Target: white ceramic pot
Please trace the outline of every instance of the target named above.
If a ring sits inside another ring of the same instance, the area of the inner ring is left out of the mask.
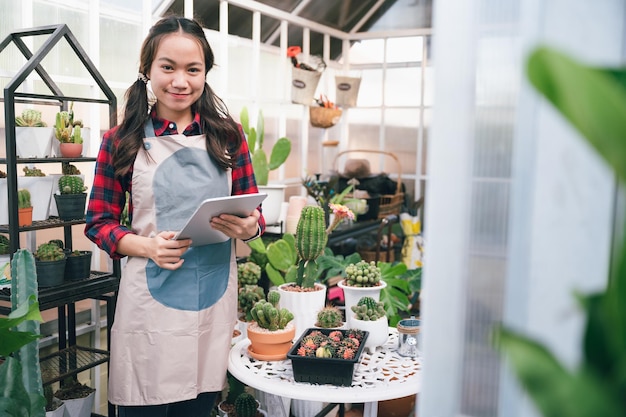
[[[61,403],[59,407],[52,411],[46,411],[45,417],[49,417],[65,417],[64,416],[66,412],[66,407],[64,403],[57,399],[52,400],[54,401],[55,400],[60,402]]]
[[[258,185],[259,192],[268,194],[268,197],[263,201],[262,206],[263,215],[267,225],[272,225],[279,222],[283,203],[285,200],[285,193],[286,185],[280,184],[276,184],[272,185]]]
[[[382,317],[375,321],[366,321],[357,319],[352,313],[351,327],[354,329],[358,329],[369,332],[369,334],[365,342],[365,348],[371,353],[378,347],[383,345],[387,342],[389,334],[388,320],[386,316]]]
[[[65,417],[90,417],[93,407],[95,399],[95,391],[83,398],[64,400],[66,411]]]
[[[296,329],[296,333],[295,338],[297,338],[308,328],[314,327],[317,317],[317,313],[325,306],[326,298],[326,286],[322,284],[316,283],[317,291],[298,292],[285,290],[284,287],[292,285],[288,283],[277,287],[280,294],[280,299],[279,304],[281,308],[287,308],[294,316],[294,322]]]
[[[372,287],[353,287],[345,284],[345,280],[340,280],[337,285],[343,290],[344,294],[346,317],[346,323],[348,328],[352,328],[352,318],[353,316],[351,307],[357,304],[360,299],[365,296],[370,297],[377,301],[380,301],[380,291],[387,286],[386,282],[381,280],[380,285]]]
[[[27,158],[43,158],[52,156],[52,140],[54,136],[54,131],[52,127],[16,127],[16,152],[18,157]]]

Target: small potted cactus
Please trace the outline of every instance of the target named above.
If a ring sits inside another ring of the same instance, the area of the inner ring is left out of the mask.
[[[244,392],[237,397],[235,401],[235,417],[256,417],[267,416],[267,413],[259,408],[260,404],[259,403],[254,396],[246,392]]]
[[[320,310],[317,314],[317,320],[314,326],[321,328],[339,328],[343,327],[343,315],[341,311],[335,306],[331,306],[329,305]]]
[[[80,176],[70,175],[64,175],[58,180],[59,192],[61,194],[54,194],[56,204],[59,216],[63,220],[83,219],[85,215],[85,206],[87,195],[83,180]]]
[[[16,135],[16,152],[19,158],[43,158],[51,156],[52,146],[53,129],[46,124],[42,119],[42,115],[41,111],[30,109],[25,109],[20,116],[15,117]]]
[[[86,279],[90,277],[91,265],[92,251],[75,250],[71,250],[64,247],[64,242],[59,239],[54,239],[47,242],[55,244],[61,248],[66,255],[66,261],[64,277],[65,281],[76,281]]]
[[[247,335],[251,343],[248,349],[248,353],[254,358],[258,360],[283,360],[292,345],[295,334],[295,327],[292,321],[294,317],[292,313],[285,308],[279,308],[280,295],[277,291],[273,290],[267,294],[267,300],[263,299],[255,303],[251,311],[253,322],[248,324]]]
[[[376,302],[380,300],[380,291],[387,286],[387,283],[381,279],[382,275],[381,271],[376,262],[362,260],[354,264],[347,265],[345,269],[346,278],[338,282],[338,286],[343,290],[345,302],[346,312],[350,312],[352,306],[356,305],[362,297],[372,297]],[[348,327],[352,327],[352,314],[346,314],[346,322]]]
[[[84,137],[88,135],[88,130],[83,125],[81,120],[74,119],[73,102],[71,102],[69,111],[61,111],[56,114],[54,129],[54,134],[58,142],[58,151],[62,157],[71,158],[77,158],[81,156],[83,152],[83,147]],[[55,152],[57,149],[55,145]]]
[[[32,216],[33,208],[31,202],[31,195],[28,189],[18,189],[18,222],[19,226],[28,226],[32,224]]]
[[[66,256],[63,250],[57,244],[48,242],[40,245],[37,249],[34,255],[36,262],[37,279],[39,287],[50,287],[62,284],[64,281],[64,275],[66,259]]]
[[[366,331],[370,334],[365,343],[365,348],[370,352],[383,345],[387,342],[389,334],[388,321],[383,302],[376,301],[371,297],[366,296],[359,299],[358,304],[351,307],[352,318],[351,323],[352,328]]]

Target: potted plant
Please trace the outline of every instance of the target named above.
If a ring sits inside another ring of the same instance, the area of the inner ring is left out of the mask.
[[[221,417],[227,417],[230,413],[234,413],[235,406],[235,402],[239,395],[245,392],[246,385],[234,377],[231,373],[227,371],[227,380],[228,386],[225,398],[219,402],[217,409]]]
[[[33,208],[31,204],[31,195],[28,189],[18,189],[18,222],[19,226],[27,226],[32,225],[32,221],[33,217],[32,212],[33,212]]]
[[[251,342],[247,352],[255,359],[268,361],[285,359],[287,353],[292,346],[295,333],[295,327],[292,321],[294,316],[288,309],[279,307],[280,294],[276,291],[272,290],[267,294],[267,300],[261,300],[256,303],[251,311],[253,322],[249,323],[247,330],[247,335]]]
[[[335,306],[326,306],[317,313],[317,317],[316,321],[315,326],[319,328],[324,328],[335,329],[343,327],[343,315],[339,308]]]
[[[50,287],[62,284],[64,281],[64,275],[66,259],[66,256],[63,250],[53,243],[42,243],[37,249],[36,253],[34,254],[36,261],[37,280],[40,287]]]
[[[0,270],[6,263],[10,261],[10,241],[8,237],[6,235],[0,234]]]
[[[71,102],[69,111],[61,111],[57,113],[54,128],[54,134],[58,142],[59,152],[62,157],[71,158],[76,158],[81,156],[83,151],[83,135],[82,137],[84,127],[82,121],[74,119],[73,102]]]
[[[235,401],[235,413],[233,417],[260,417],[264,416],[267,417],[267,413],[263,410],[259,408],[260,404],[259,403],[254,396],[246,392],[244,392],[237,397]]]
[[[50,156],[52,143],[53,129],[48,127],[46,123],[42,121],[42,112],[32,109],[25,109],[20,116],[15,117],[16,135],[16,154],[22,158],[44,158]]]
[[[343,290],[344,294],[346,312],[351,311],[352,307],[356,305],[361,298],[366,296],[370,297],[376,301],[380,301],[380,296],[381,290],[387,286],[386,282],[381,279],[381,270],[373,260],[369,262],[362,260],[354,264],[348,265],[345,270],[346,276],[343,280],[339,281],[337,285]],[[353,327],[352,314],[346,314],[346,320],[348,327]]]
[[[95,399],[95,389],[79,382],[75,376],[66,378],[62,381],[61,388],[53,394],[65,403],[67,417],[90,417]]]
[[[264,119],[262,111],[258,111],[257,128],[250,127],[248,110],[246,106],[241,110],[240,117],[240,121],[248,142],[255,177],[259,190],[268,194],[268,196],[263,204],[263,214],[268,225],[274,224],[278,222],[280,215],[282,204],[285,198],[284,193],[286,186],[281,184],[273,185],[268,185],[269,179],[269,172],[278,168],[286,161],[291,151],[291,142],[288,138],[284,137],[278,139],[272,148],[268,160],[268,156],[263,147],[265,138],[264,133]]]
[[[367,331],[369,334],[365,347],[368,351],[372,352],[378,347],[386,343],[389,333],[388,322],[383,302],[377,301],[370,297],[366,296],[359,299],[356,305],[351,307],[351,327],[357,329]]]
[[[54,396],[53,389],[51,385],[47,385],[43,387],[44,391],[44,395],[46,402],[45,406],[46,412],[46,417],[64,417],[65,413],[65,403],[61,400]]]
[[[85,186],[82,178],[74,175],[63,175],[58,182],[60,194],[54,194],[56,204],[59,216],[63,220],[71,220],[84,218],[85,212],[85,205],[87,196],[86,191],[87,187]]]

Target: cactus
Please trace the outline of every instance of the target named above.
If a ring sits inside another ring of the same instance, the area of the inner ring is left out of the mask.
[[[59,188],[61,194],[82,194],[87,188],[84,183],[81,177],[72,175],[65,175],[60,177],[58,182]]]
[[[43,394],[42,382],[39,361],[39,349],[35,340],[40,337],[39,333],[39,323],[42,319],[38,306],[37,297],[38,291],[37,287],[35,262],[31,253],[24,249],[20,249],[14,255],[11,264],[11,300],[13,312],[20,310],[24,312],[27,308],[29,313],[23,316],[24,321],[17,323],[17,331],[21,333],[20,338],[26,343],[16,351],[13,357],[9,357],[8,352],[0,352],[0,355],[6,356],[6,361],[2,366],[15,366],[21,371],[19,374],[13,373],[11,382],[8,377],[0,384],[14,384],[11,390],[6,386],[0,387],[1,392],[11,392],[12,398],[16,399],[17,390],[15,385],[21,382],[27,394],[26,398],[30,397],[30,406],[31,416],[45,416],[45,401]],[[2,340],[11,345],[4,334]],[[4,373],[0,369],[0,374]]]
[[[245,392],[240,394],[235,401],[235,411],[237,417],[256,417],[258,408],[258,404],[256,399],[250,394]]]
[[[10,250],[10,241],[8,237],[4,235],[0,235],[0,255],[7,254],[9,254]]]
[[[37,249],[35,254],[35,258],[40,261],[56,261],[61,260],[65,258],[65,254],[61,248],[54,243],[42,243]]]
[[[367,261],[362,260],[357,263],[348,265],[345,269],[346,277],[346,284],[355,287],[371,287],[379,285],[381,277],[381,271],[374,261],[367,262]]]
[[[317,270],[315,260],[323,253],[327,243],[328,237],[326,231],[325,212],[320,206],[305,206],[302,211],[296,229],[296,250],[300,258],[297,274],[296,284],[304,288],[310,288],[314,287]]]
[[[73,106],[73,102],[71,102],[69,111],[61,111],[56,114],[54,129],[55,136],[57,140],[62,143],[76,143],[78,144],[83,143],[83,139],[81,135],[81,128],[83,125],[80,120],[74,120]]]
[[[31,202],[31,195],[28,189],[21,189],[19,190],[18,191],[18,208],[23,209],[32,207]]]
[[[326,328],[330,328],[339,327],[343,324],[343,319],[341,311],[337,307],[333,306],[327,306],[318,312],[317,317],[316,327]]]
[[[22,115],[15,118],[15,122],[16,126],[21,127],[47,127],[46,123],[41,120],[42,113],[39,111],[31,109],[27,109],[22,112]]]
[[[240,285],[256,285],[261,276],[261,267],[253,262],[246,262],[238,264],[238,281]]]
[[[62,166],[62,174],[65,175],[80,175],[81,173],[80,171],[75,165],[67,163],[63,163]]]
[[[239,289],[238,298],[238,303],[240,310],[244,313],[246,322],[252,320],[251,310],[256,302],[264,299],[265,296],[263,288],[256,285],[245,285]]]
[[[267,329],[271,331],[282,329],[294,318],[293,314],[285,308],[279,309],[277,305],[280,297],[280,294],[276,291],[269,291],[267,298],[269,300],[261,300],[255,303],[250,312],[253,320],[256,322],[259,327]]]
[[[62,240],[58,239],[55,239],[51,240],[47,243],[51,243],[57,245],[59,248],[64,249],[64,242]]]
[[[23,171],[27,177],[42,177],[47,175],[40,170],[42,169],[39,169],[33,166],[32,168],[25,166],[23,169]]]
[[[386,315],[384,304],[383,302],[378,302],[374,299],[370,297],[363,297],[358,301],[357,305],[352,306],[351,309],[355,314],[355,318],[359,320],[370,321],[375,321]]]

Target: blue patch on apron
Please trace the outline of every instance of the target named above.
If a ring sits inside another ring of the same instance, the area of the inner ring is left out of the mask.
[[[169,307],[189,311],[199,311],[214,305],[224,294],[228,285],[228,279],[230,268],[231,239],[221,243],[190,248],[182,257],[186,260],[179,269],[173,271],[162,269],[149,259],[146,266],[146,271],[148,288],[154,299]]]

